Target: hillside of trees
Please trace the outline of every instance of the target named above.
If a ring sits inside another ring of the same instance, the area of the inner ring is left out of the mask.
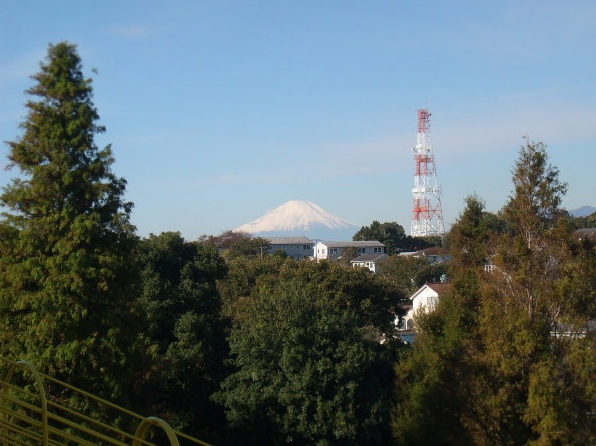
[[[15,178],[1,190],[0,201],[4,210],[0,224],[0,356],[26,360],[45,373],[138,412],[163,418],[180,430],[216,445],[390,445],[596,445],[596,240],[577,234],[576,229],[596,227],[596,215],[574,219],[560,206],[568,186],[561,181],[543,143],[525,140],[512,164],[512,195],[497,214],[486,212],[481,196],[466,196],[459,217],[444,240],[410,238],[399,223],[374,221],[353,236],[385,243],[390,255],[378,274],[340,262],[299,260],[262,252],[268,241],[232,231],[187,242],[176,230],[141,238],[129,220],[132,204],[125,200],[126,181],[112,174],[113,148],[96,146],[94,138],[105,130],[93,103],[92,79],[85,78],[76,46],[65,42],[49,46],[47,58],[34,76],[20,138],[7,143]],[[446,276],[452,285],[433,312],[418,315],[416,341],[410,345],[400,338],[394,323],[416,289]],[[425,258],[398,256],[398,252],[440,245],[451,253],[451,261],[434,266]],[[92,415],[112,423],[103,412]]]

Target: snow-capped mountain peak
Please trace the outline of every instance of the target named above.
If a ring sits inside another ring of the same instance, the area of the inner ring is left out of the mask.
[[[268,233],[304,233],[323,230],[346,230],[355,233],[360,228],[356,224],[337,216],[333,215],[311,201],[303,200],[290,200],[250,223],[245,224],[236,229],[237,232],[241,231],[253,234]]]

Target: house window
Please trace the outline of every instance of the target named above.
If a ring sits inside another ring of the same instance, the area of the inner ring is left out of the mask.
[[[310,245],[303,245],[303,249],[306,250],[307,250],[311,249]]]
[[[360,248],[358,248],[358,254],[364,254],[366,252],[366,248],[362,247]]]
[[[374,247],[374,248],[373,252],[376,253],[382,253],[383,251],[383,247]]]
[[[337,254],[338,252],[338,248],[331,248],[330,250],[330,254]]]

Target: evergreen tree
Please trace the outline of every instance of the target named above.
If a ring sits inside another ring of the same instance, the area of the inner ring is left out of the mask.
[[[199,242],[211,245],[218,249],[225,260],[232,261],[240,257],[255,258],[262,258],[268,254],[270,243],[267,239],[259,237],[254,237],[245,232],[226,231],[218,236],[211,236],[203,235],[199,238]]]
[[[440,302],[436,311],[419,319],[420,334],[411,352],[397,367],[399,401],[395,413],[394,432],[400,443],[436,444],[519,445],[594,444],[596,425],[593,415],[596,410],[596,386],[593,376],[596,365],[596,338],[592,323],[596,318],[596,254],[593,241],[574,239],[572,231],[573,226],[560,205],[567,186],[559,180],[557,169],[549,165],[545,145],[528,141],[521,149],[512,177],[514,190],[499,219],[485,213],[481,202],[474,197],[467,199],[467,208],[451,231],[452,289]]]
[[[560,207],[567,186],[558,179],[558,169],[549,165],[545,145],[528,141],[522,148],[512,176],[514,191],[502,213],[507,228],[496,243],[491,256],[494,266],[490,274],[485,275],[480,287],[480,302],[478,314],[479,343],[472,359],[481,371],[469,381],[469,389],[476,398],[469,399],[474,416],[472,424],[478,443],[521,444],[589,444],[595,438],[593,414],[595,405],[593,380],[585,379],[594,369],[594,333],[589,331],[588,320],[596,315],[585,303],[595,298],[590,275],[579,278],[576,267],[589,272],[594,266],[594,248],[576,250],[567,214]],[[560,325],[573,328],[574,335],[562,337],[556,334],[556,328]],[[584,291],[577,294],[573,288]]]
[[[396,288],[405,296],[409,296],[420,287],[416,279],[420,272],[430,265],[429,259],[422,257],[392,255],[385,260],[381,261],[380,268],[382,278]]]
[[[450,263],[451,289],[441,298],[435,312],[417,317],[418,336],[410,352],[402,358],[396,369],[398,397],[394,413],[393,429],[397,444],[440,445],[462,445],[475,444],[467,431],[469,398],[467,386],[470,376],[477,372],[470,360],[469,353],[474,347],[477,336],[477,319],[476,314],[479,297],[479,280],[487,260],[488,245],[492,234],[491,218],[484,210],[484,203],[476,196],[466,197],[466,207],[450,230],[452,259]]]
[[[126,182],[110,171],[114,160],[110,146],[99,150],[93,138],[106,130],[97,123],[99,117],[92,101],[91,80],[83,77],[81,60],[74,45],[63,42],[49,47],[47,60],[33,77],[35,85],[26,92],[33,97],[26,104],[28,115],[22,125],[23,135],[15,141],[8,142],[10,166],[18,168],[21,174],[4,188],[0,200],[6,211],[1,225],[0,294],[0,353],[14,359],[27,359],[46,373],[108,398],[117,398],[127,391],[130,384],[134,356],[131,349],[135,343],[137,315],[133,305],[135,276],[133,254],[137,239],[128,218],[133,204],[123,201]]]
[[[589,214],[591,215],[580,217],[572,217],[572,222],[574,227],[578,229],[591,228],[596,228],[596,213]]]
[[[152,412],[161,414],[177,427],[204,437],[211,436],[223,426],[223,411],[208,398],[218,388],[224,369],[223,363],[228,351],[221,313],[221,301],[215,282],[225,276],[227,268],[223,260],[212,245],[186,242],[179,233],[167,232],[157,236],[153,235],[141,242],[140,253],[142,288],[141,302],[147,313],[147,335],[156,350],[156,371],[147,384],[152,392],[144,392],[145,404],[154,407]]]
[[[269,277],[275,280],[284,264],[288,262],[294,262],[291,258],[287,259],[277,256],[266,256],[261,259],[257,259],[246,257],[238,257],[227,262],[229,268],[226,277],[218,282],[218,287],[222,300],[222,311],[224,316],[230,321],[245,318],[245,308],[259,283]]]
[[[216,398],[225,408],[231,427],[243,433],[243,441],[254,440],[256,444],[283,444],[290,441],[295,444],[386,444],[389,440],[389,402],[392,377],[393,346],[391,342],[379,344],[379,335],[387,332],[391,319],[390,304],[392,300],[375,275],[361,269],[349,269],[332,262],[301,262],[289,261],[281,265],[276,275],[264,272],[256,281],[243,307],[242,316],[235,319],[230,338],[232,373],[225,379]]]

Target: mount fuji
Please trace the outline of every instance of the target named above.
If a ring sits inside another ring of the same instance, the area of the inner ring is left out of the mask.
[[[259,236],[304,236],[314,239],[318,239],[338,241],[351,241],[354,234],[360,229],[358,225],[328,212],[311,201],[303,200],[290,200],[250,223],[245,224],[235,229],[236,232],[245,232]]]

